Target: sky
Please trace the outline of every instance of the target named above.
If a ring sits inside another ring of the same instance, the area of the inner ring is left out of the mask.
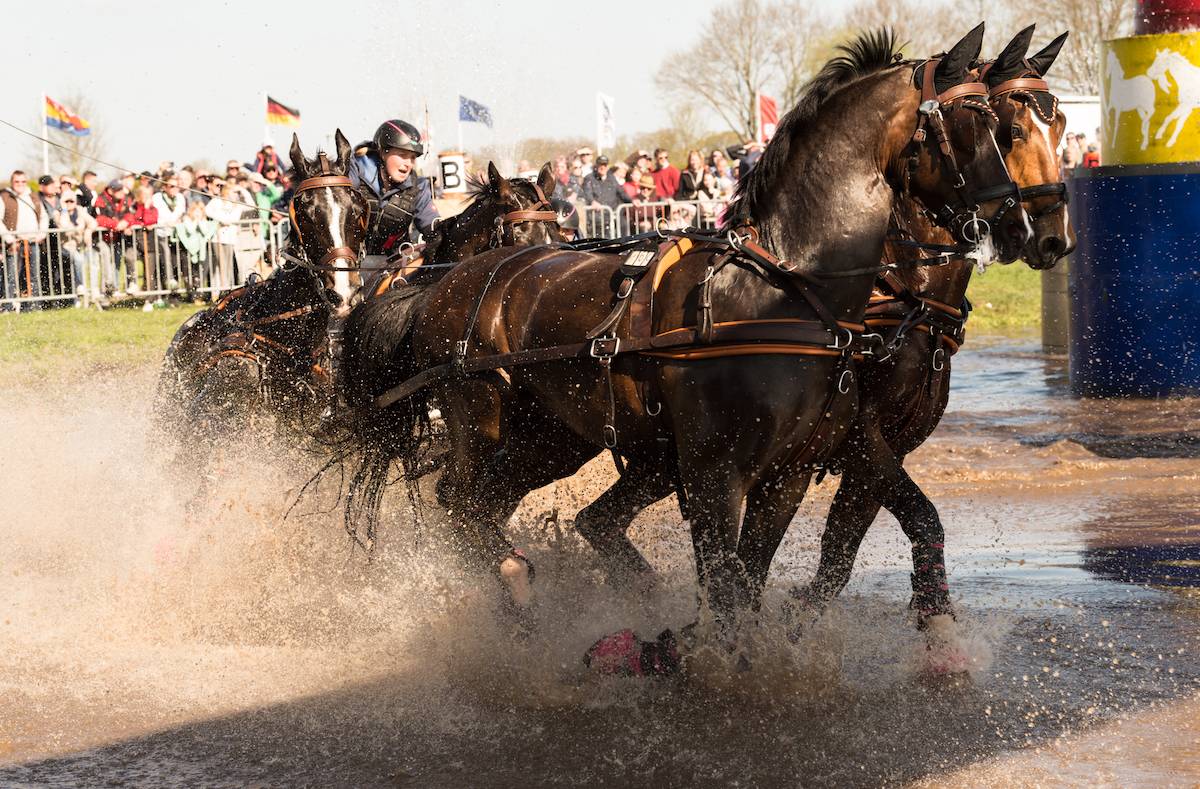
[[[265,94],[301,111],[300,142],[310,154],[318,145],[330,148],[334,128],[341,128],[352,143],[368,138],[383,119],[399,116],[420,125],[427,104],[436,149],[457,146],[457,96],[461,93],[491,108],[496,128],[463,124],[466,147],[507,143],[527,136],[595,136],[595,92],[613,95],[618,134],[663,128],[669,121],[653,87],[653,75],[666,55],[693,42],[718,0],[570,2],[467,0],[345,0],[341,2],[243,0],[239,2],[156,0],[141,3],[68,0],[4,4],[6,44],[0,51],[0,118],[36,132],[43,92],[60,102],[75,92],[85,94],[97,109],[86,121],[104,130],[109,159],[129,169],[152,169],[161,161],[222,163],[229,158],[250,159],[268,134],[282,151],[289,146],[292,129],[264,126]],[[30,158],[31,141],[9,128],[0,126],[0,178]],[[848,5],[849,0],[819,3],[826,8]]]

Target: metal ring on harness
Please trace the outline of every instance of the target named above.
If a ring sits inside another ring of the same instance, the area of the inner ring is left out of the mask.
[[[980,243],[990,234],[991,230],[989,223],[975,212],[971,212],[970,217],[961,227],[960,233],[964,241],[976,245]]]
[[[944,360],[945,352],[944,348],[939,347],[934,350],[932,357],[932,370],[941,372],[945,366]]]
[[[665,217],[659,216],[655,223],[655,231],[661,239],[667,240],[668,236],[667,233],[670,229],[668,221]]]
[[[846,369],[842,371],[837,384],[837,389],[840,394],[847,394],[849,391],[850,383],[853,379],[853,371],[849,369]]]
[[[832,344],[825,346],[833,350],[844,350],[850,347],[854,341],[854,336],[853,331],[845,327],[839,327],[840,331],[845,333],[845,343],[839,343],[840,335],[836,335]]]

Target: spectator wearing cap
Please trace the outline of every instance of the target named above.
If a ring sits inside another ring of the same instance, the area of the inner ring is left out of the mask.
[[[267,168],[271,167],[277,172],[283,168],[279,157],[270,141],[266,141],[260,150],[256,153],[252,171],[264,175]]]
[[[28,177],[23,171],[17,170],[12,173],[9,187],[0,192],[0,201],[3,207],[3,222],[0,234],[5,252],[4,277],[4,298],[12,300],[21,296],[20,283],[24,278],[27,291],[32,295],[39,295],[41,262],[38,244],[45,239],[49,220],[43,210],[40,199],[35,198],[28,184]],[[17,308],[15,303],[5,304],[3,309],[12,310]]]
[[[102,239],[105,243],[101,248],[102,265],[105,270],[106,285],[120,290],[122,281],[118,272],[124,263],[126,280],[136,285],[133,252],[129,245],[130,228],[133,218],[133,209],[124,180],[113,179],[96,199],[95,204],[97,225],[102,229]]]
[[[95,208],[94,204],[98,187],[98,175],[93,171],[89,170],[84,172],[81,178],[78,191],[78,203],[80,207],[88,211],[94,218],[95,214]]]
[[[605,212],[600,207],[605,207],[615,214],[621,204],[629,203],[630,199],[621,185],[609,171],[609,159],[605,156],[599,156],[593,172],[584,178],[581,196],[588,209],[586,215],[587,219],[588,235],[592,237],[602,235],[606,222]]]
[[[232,181],[236,179],[243,169],[242,164],[236,160],[227,160],[225,176],[225,180]]]
[[[637,192],[632,201],[635,207],[631,210],[632,222],[632,228],[627,229],[623,228],[621,232],[648,232],[656,229],[658,217],[662,215],[663,206],[647,205],[646,204],[657,202],[657,184],[652,174],[646,173],[641,175],[637,184]]]
[[[63,258],[71,263],[74,291],[76,295],[75,306],[82,306],[81,297],[90,293],[92,298],[99,298],[98,255],[93,241],[97,227],[96,219],[79,203],[78,194],[73,190],[64,190],[60,197],[60,208],[58,223],[61,230],[61,243]]]
[[[43,266],[41,272],[41,293],[50,294],[57,290],[53,284],[63,282],[63,265],[60,239],[58,233],[59,197],[61,193],[61,184],[52,176],[47,174],[40,177],[38,181],[38,197],[41,203],[43,214],[48,217],[48,234],[42,245]]]
[[[186,214],[187,206],[186,196],[181,192],[181,174],[166,173],[162,191],[153,195],[152,202],[157,215],[157,223],[155,228],[159,281],[165,283],[173,279],[180,279],[182,253],[175,230],[179,223]]]
[[[581,166],[581,178],[585,178],[590,175],[594,171],[593,160],[593,152],[591,148],[586,146],[578,149],[575,154],[580,158]]]
[[[657,187],[656,195],[658,200],[667,200],[673,198],[679,187],[681,174],[677,168],[670,164],[669,153],[666,149],[659,148],[654,151],[655,168],[652,175]]]
[[[207,172],[202,170],[196,174],[193,189],[188,194],[189,203],[198,203],[204,206],[211,200],[211,183],[214,177]]]

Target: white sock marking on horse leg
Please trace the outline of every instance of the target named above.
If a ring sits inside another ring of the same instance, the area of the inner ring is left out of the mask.
[[[514,603],[521,607],[528,607],[532,601],[532,589],[529,574],[529,565],[521,559],[514,557],[507,557],[500,563],[500,572],[502,579],[507,586]]]

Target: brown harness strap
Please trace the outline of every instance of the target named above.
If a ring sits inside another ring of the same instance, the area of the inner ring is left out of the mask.
[[[349,177],[340,175],[322,175],[304,179],[297,187],[293,196],[309,190],[327,187],[353,187],[353,182]]]
[[[589,342],[573,343],[458,360],[431,367],[375,398],[374,403],[377,408],[386,408],[434,382],[459,371],[466,374],[525,364],[567,360],[573,358],[598,360],[631,353],[689,348],[703,344],[698,328],[680,328],[649,337],[624,340],[614,337],[600,337]],[[718,323],[713,328],[713,346],[723,343],[760,346],[762,350],[741,352],[739,356],[753,352],[766,354],[781,352],[772,349],[782,345],[791,347],[804,346],[829,350],[840,356],[847,348],[838,344],[842,338],[819,322],[799,320],[783,319]],[[850,332],[863,328],[861,324],[846,323],[843,328]]]

